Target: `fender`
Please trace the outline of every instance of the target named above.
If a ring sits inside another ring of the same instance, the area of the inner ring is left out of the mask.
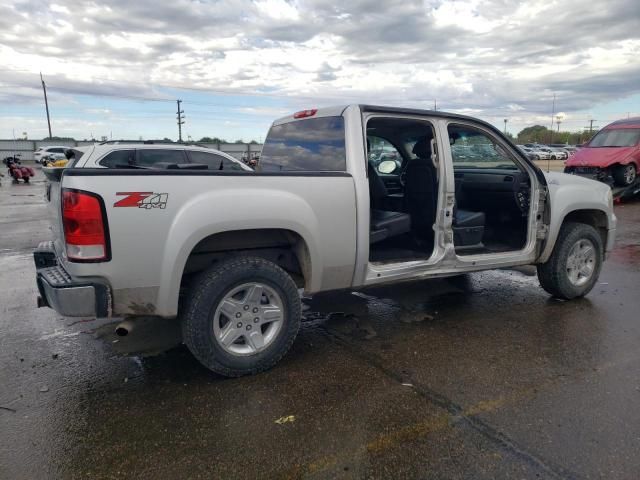
[[[211,235],[228,231],[283,228],[295,232],[306,242],[312,266],[309,290],[314,291],[320,289],[322,281],[322,261],[316,239],[320,238],[318,220],[312,208],[303,198],[285,191],[252,188],[250,196],[243,202],[241,193],[229,190],[207,192],[197,196],[185,204],[174,218],[165,243],[160,276],[161,282],[158,293],[157,313],[163,316],[173,316],[177,314],[179,288],[182,276],[188,257],[195,246],[203,239]],[[208,222],[207,213],[215,209],[215,217]],[[255,199],[261,199],[256,204]]]
[[[573,175],[552,172],[544,174],[548,180],[550,208],[551,215],[548,235],[543,249],[537,261],[539,263],[545,263],[549,258],[555,245],[561,227],[567,216],[573,212],[585,210],[594,210],[602,212],[607,220],[607,227],[609,237],[616,228],[616,218],[613,212],[611,190],[609,186],[603,183]],[[606,244],[608,249],[612,242],[607,241]]]

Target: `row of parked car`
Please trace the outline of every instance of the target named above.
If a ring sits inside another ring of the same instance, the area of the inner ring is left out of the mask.
[[[532,160],[566,160],[578,151],[578,147],[559,144],[544,145],[535,143],[529,143],[522,145],[516,145]]]

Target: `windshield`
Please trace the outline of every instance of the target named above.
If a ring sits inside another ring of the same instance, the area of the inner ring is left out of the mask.
[[[612,129],[602,130],[593,138],[589,144],[589,147],[628,147],[636,145],[640,139],[640,128],[635,128],[631,129]]]

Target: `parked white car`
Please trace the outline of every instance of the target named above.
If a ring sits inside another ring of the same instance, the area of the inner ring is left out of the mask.
[[[34,152],[34,158],[37,163],[43,164],[43,157],[47,157],[53,154],[56,154],[56,157],[64,158],[64,152],[71,147],[65,146],[45,146],[41,147]]]
[[[527,154],[532,156],[534,160],[550,160],[550,154],[546,151],[542,150],[539,146],[531,144],[519,145],[519,147]]]

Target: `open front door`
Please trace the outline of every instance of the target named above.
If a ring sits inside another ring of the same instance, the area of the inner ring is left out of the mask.
[[[509,252],[524,252],[530,248],[537,234],[535,216],[540,205],[532,205],[533,193],[538,187],[535,171],[514,153],[508,144],[485,128],[462,122],[448,124],[447,129],[455,182],[455,205],[452,224],[455,250],[458,256],[503,254]]]

